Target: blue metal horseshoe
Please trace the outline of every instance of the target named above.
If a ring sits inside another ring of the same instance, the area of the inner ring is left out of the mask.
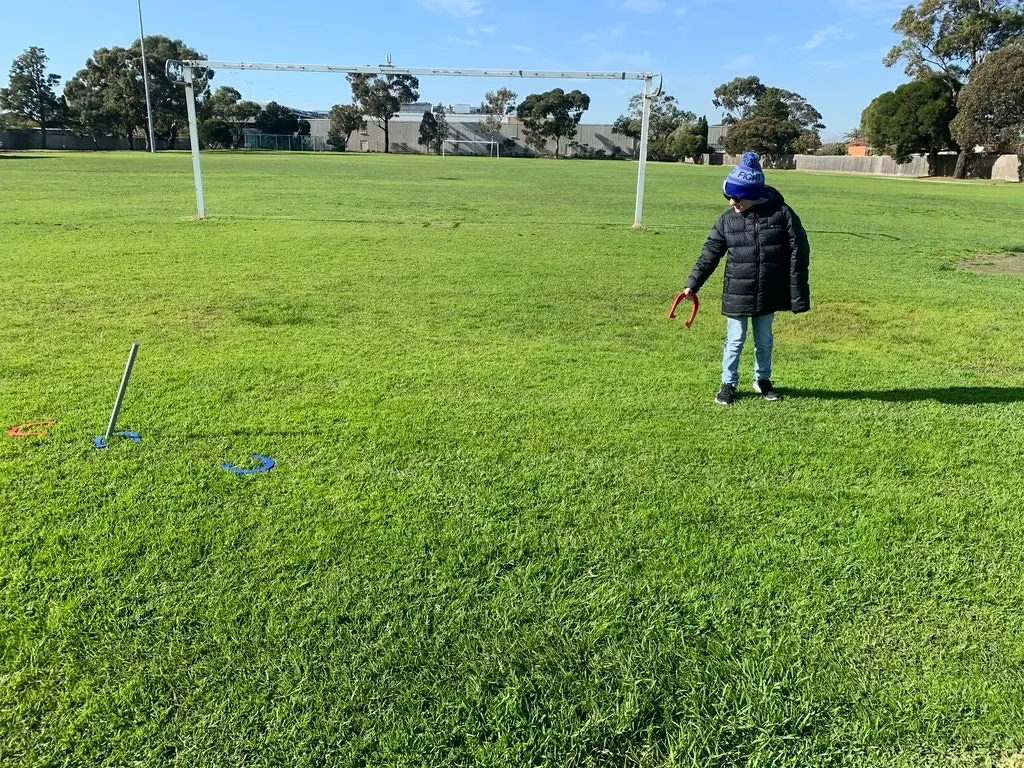
[[[266,472],[275,466],[275,460],[260,455],[252,454],[249,459],[258,460],[261,462],[261,466],[252,468],[240,468],[230,463],[224,463],[220,466],[226,470],[238,474],[252,474]]]
[[[138,433],[129,431],[119,431],[112,434],[125,437],[136,443],[141,443],[141,437]],[[106,440],[105,435],[99,435],[94,440],[94,444],[97,449],[103,449],[108,447]]]

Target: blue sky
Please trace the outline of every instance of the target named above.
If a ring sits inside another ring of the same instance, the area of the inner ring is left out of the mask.
[[[875,96],[908,80],[899,66],[886,69],[880,60],[898,38],[890,29],[908,0],[775,0],[774,4],[734,4],[711,0],[606,0],[543,2],[536,0],[397,0],[376,3],[213,0],[196,5],[142,1],[145,32],[179,38],[213,60],[359,65],[383,63],[388,52],[395,66],[415,67],[646,71],[663,75],[665,91],[683,106],[716,122],[721,113],[712,105],[713,88],[738,76],[758,75],[763,82],[801,94],[824,115],[824,137],[837,137],[858,124],[861,112]],[[0,83],[5,85],[10,62],[30,45],[42,46],[50,58],[50,71],[71,78],[95,48],[129,44],[139,36],[136,0],[101,0],[88,6],[79,0],[48,0],[43,9],[31,3],[13,2],[0,14]],[[485,92],[505,85],[521,97],[557,87],[582,89],[593,100],[584,122],[610,122],[625,112],[630,95],[642,89],[641,81],[571,81],[435,77],[420,79],[422,101],[478,104]],[[222,70],[213,83],[234,85],[249,99],[278,101],[298,108],[321,109],[350,101],[350,91],[343,75],[241,72]]]

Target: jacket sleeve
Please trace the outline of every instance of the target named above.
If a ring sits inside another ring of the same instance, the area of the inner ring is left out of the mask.
[[[722,230],[722,220],[720,217],[711,230],[703,247],[702,253],[686,281],[685,287],[697,292],[715,271],[722,257],[727,252],[727,245],[725,236]]]
[[[791,310],[795,313],[807,312],[810,308],[809,263],[810,247],[806,232],[797,214],[786,206],[786,218],[789,232],[790,250],[790,288]]]

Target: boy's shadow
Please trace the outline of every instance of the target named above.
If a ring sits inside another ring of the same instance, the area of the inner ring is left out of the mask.
[[[934,400],[941,403],[958,405],[967,404],[1024,402],[1024,387],[984,387],[954,386],[950,387],[894,389],[886,390],[854,390],[786,389],[784,395],[795,398],[809,398],[839,400],[872,400],[890,402],[911,402]]]

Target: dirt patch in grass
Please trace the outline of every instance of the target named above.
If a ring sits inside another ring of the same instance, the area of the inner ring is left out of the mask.
[[[982,255],[959,261],[959,266],[963,269],[970,271],[992,274],[1005,274],[1024,275],[1024,253],[1003,253]]]

